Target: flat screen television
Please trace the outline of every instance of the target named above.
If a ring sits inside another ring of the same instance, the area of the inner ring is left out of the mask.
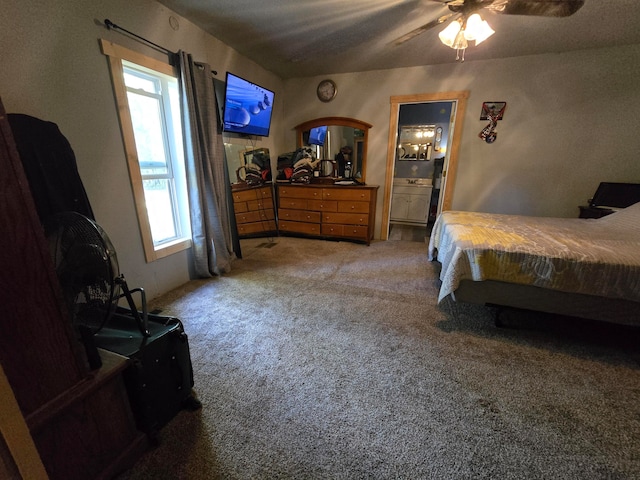
[[[323,146],[325,142],[327,131],[328,126],[320,126],[318,127],[314,127],[310,129],[309,137],[308,142],[309,145],[318,145]]]
[[[267,137],[269,134],[274,97],[274,92],[244,79],[234,74],[227,72],[226,81],[223,126],[224,132]]]

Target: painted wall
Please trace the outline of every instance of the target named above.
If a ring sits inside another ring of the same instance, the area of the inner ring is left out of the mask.
[[[3,1],[0,11],[0,42],[2,65],[0,69],[0,96],[7,112],[27,114],[56,123],[73,148],[77,158],[78,168],[98,222],[107,232],[115,247],[121,269],[131,287],[143,286],[151,298],[189,281],[189,252],[185,251],[151,263],[145,262],[106,57],[100,51],[98,39],[103,38],[167,62],[166,56],[117,32],[107,30],[102,23],[105,18],[172,51],[184,50],[192,54],[196,60],[208,63],[218,72],[217,78],[225,79],[225,72],[229,70],[275,91],[273,131],[282,130],[283,81],[153,0],[22,0]],[[255,147],[266,147],[273,151],[284,150],[276,134],[253,143]],[[171,15],[179,19],[179,30],[173,30],[168,22]],[[233,140],[247,144],[248,140]]]
[[[338,94],[334,101],[326,104],[316,100],[315,87],[323,77],[287,79],[284,124],[292,126],[316,117],[331,116],[355,117],[371,124],[366,183],[384,186],[391,96],[465,90],[470,92],[463,128],[458,170],[452,208],[462,210],[545,216],[574,217],[578,215],[578,205],[586,203],[601,181],[640,182],[640,117],[637,113],[640,109],[640,44],[616,48],[474,62],[472,49],[468,50],[466,63],[334,75],[330,76],[338,85]],[[477,135],[488,122],[479,120],[483,101],[507,101],[505,118],[498,123],[498,136],[495,144],[486,144]],[[379,190],[376,235],[381,222],[383,188]],[[294,131],[288,130],[287,143],[294,145]]]

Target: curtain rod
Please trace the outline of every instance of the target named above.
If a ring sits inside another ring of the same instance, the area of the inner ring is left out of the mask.
[[[119,26],[115,24],[108,19],[104,19],[104,25],[110,30],[120,30],[126,33],[147,44],[152,46],[162,52],[167,54],[172,60],[176,58],[178,54],[149,40]],[[212,75],[217,75],[217,70],[211,70]]]

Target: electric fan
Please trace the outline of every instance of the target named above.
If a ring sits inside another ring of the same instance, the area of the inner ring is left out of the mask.
[[[45,224],[45,232],[49,245],[54,265],[73,327],[78,327],[82,335],[95,335],[108,321],[118,307],[118,300],[125,296],[143,335],[148,336],[146,300],[144,290],[140,288],[129,290],[123,275],[119,271],[119,267],[115,250],[107,234],[96,222],[77,212],[61,212],[51,217]],[[130,294],[135,291],[140,292],[142,297],[143,315],[141,319]]]

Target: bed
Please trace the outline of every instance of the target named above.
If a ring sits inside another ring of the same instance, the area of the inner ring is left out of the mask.
[[[599,219],[557,218],[451,211],[444,212],[438,216],[431,233],[428,250],[429,259],[441,263],[439,303],[449,295],[455,301],[519,308],[632,325],[640,325],[640,202]]]

